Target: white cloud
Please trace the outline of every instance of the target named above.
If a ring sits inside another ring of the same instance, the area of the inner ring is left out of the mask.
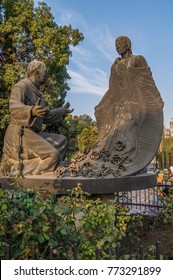
[[[76,11],[69,9],[70,8],[57,7],[56,10],[56,14],[60,14],[59,15],[56,20],[57,21],[59,25],[72,25],[73,28],[76,28],[80,29],[81,32],[87,28],[87,26],[83,16],[79,13]]]
[[[79,45],[75,46],[77,47],[72,47],[74,46],[71,47],[72,55],[71,61],[75,62],[79,64],[83,63],[83,62],[87,63],[86,62],[88,63],[91,60],[92,56],[92,52],[91,54],[90,50],[86,49],[87,48],[82,47]]]
[[[109,28],[106,24],[102,22],[98,22],[98,24],[96,25],[91,25],[90,23],[86,22],[85,18],[79,13],[77,11],[71,10],[66,7],[67,8],[58,7],[56,12],[59,13],[59,17],[57,17],[57,22],[61,25],[67,25],[71,24],[73,28],[77,28],[83,33],[85,38],[84,40],[88,42],[88,44],[89,44],[93,45],[95,49],[95,54],[97,51],[102,53],[104,57],[110,61],[112,61],[112,57],[114,54],[115,50],[114,43],[115,39]]]
[[[71,70],[68,71],[70,76],[71,76],[71,80],[70,80],[69,84],[71,88],[71,92],[73,93],[88,94],[102,96],[105,92],[107,88],[106,86],[107,82],[105,78],[105,73],[99,70],[94,70],[94,69],[89,73],[91,73],[91,76],[89,77],[85,75],[87,73],[85,72],[81,73]],[[92,74],[93,72],[94,74],[93,76]]]
[[[67,25],[71,24],[73,28],[77,28],[83,33],[84,37],[84,41],[79,43],[75,48],[71,46],[72,56],[70,59],[70,63],[68,68],[68,72],[71,78],[69,85],[71,89],[71,93],[76,93],[103,96],[108,87],[108,83],[109,75],[104,68],[104,64],[110,64],[110,60],[112,63],[114,59],[114,38],[106,24],[98,22],[98,25],[92,25],[86,21],[82,15],[76,11],[72,10],[67,7],[58,6],[54,5],[54,14],[56,14],[56,20],[60,26]]]
[[[71,13],[69,12],[65,12],[64,14],[64,11],[61,15],[60,20],[63,22],[70,22],[71,21],[73,17]]]
[[[96,65],[93,65],[93,60],[92,56],[93,56],[92,52],[83,48],[83,47],[78,46],[72,49],[73,54],[68,71],[69,75],[70,75],[71,79],[69,83],[71,90],[72,93],[78,93],[83,94],[81,93],[87,94],[85,93],[102,96],[105,92],[107,88],[108,84],[108,77],[107,73]]]
[[[102,24],[98,26],[97,26],[91,30],[93,31],[89,33],[89,37],[91,41],[98,50],[98,51],[102,53],[104,57],[105,58],[110,61],[112,61],[113,56],[114,58],[115,48],[115,44],[114,46],[115,39],[109,28],[106,24]]]

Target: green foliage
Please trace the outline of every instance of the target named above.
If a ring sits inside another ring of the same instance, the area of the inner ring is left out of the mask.
[[[66,118],[65,119],[61,119],[56,125],[50,125],[46,126],[46,130],[47,132],[56,133],[62,134],[66,136],[68,140],[68,148],[66,154],[67,157],[72,157],[76,151],[84,151],[86,147],[90,149],[96,141],[98,132],[97,133],[97,128],[96,123],[90,116],[85,114],[80,116],[68,114]],[[86,128],[89,132],[86,136],[83,143],[83,137]]]
[[[76,240],[76,235],[73,231],[73,229],[64,219],[62,215],[68,211],[65,206],[53,204],[51,198],[52,197],[44,198],[38,193],[34,194],[29,191],[25,192],[5,191],[0,190],[0,207],[1,211],[0,224],[0,256],[3,256],[5,252],[5,246],[7,243],[11,245],[12,254],[14,259],[31,259],[31,249],[33,242],[35,245],[35,254],[37,259],[45,259],[48,255],[49,251],[49,247],[53,247],[57,252],[57,258],[62,259],[60,258],[67,259],[66,254],[70,245],[72,245]]]
[[[90,195],[82,190],[80,184],[72,191],[70,197],[64,197],[63,200],[69,208],[71,207],[73,213],[73,217],[80,212],[80,216],[78,217],[77,236],[79,237],[77,245],[78,251],[78,259],[95,259],[97,250],[100,259],[111,259],[116,257],[115,252],[116,246],[118,246],[119,242],[124,236],[127,228],[127,224],[130,219],[130,215],[127,208],[116,205],[114,201],[110,201],[107,203],[102,202],[100,198],[90,198]]]
[[[164,193],[160,193],[159,200],[159,201],[163,207],[162,211],[159,217],[160,219],[161,217],[161,222],[169,224],[167,223],[170,223],[173,227],[173,187],[171,187],[168,189],[168,193],[166,196]]]
[[[12,251],[13,259],[31,259],[31,249],[33,242],[35,245],[35,255],[36,259],[44,259],[48,258],[49,251],[49,247],[54,248],[54,259],[65,259],[69,258],[71,250],[76,246],[79,259],[96,259],[96,247],[99,252],[99,258],[104,259],[115,258],[115,248],[125,234],[127,226],[130,216],[126,208],[115,206],[113,202],[107,203],[103,203],[100,198],[92,199],[89,194],[84,192],[79,185],[71,191],[68,196],[59,197],[55,202],[55,196],[43,197],[38,193],[34,193],[30,190],[22,192],[2,190],[0,192],[0,207],[1,211],[0,222],[0,256],[4,256],[6,245],[10,243]]]
[[[69,114],[65,119],[66,123],[67,123],[68,129],[69,138],[75,138],[86,128],[90,128],[92,126],[96,127],[96,123],[90,116],[85,114],[78,117],[79,116]]]
[[[86,148],[90,150],[95,143],[98,135],[98,132],[97,127],[93,126],[88,127],[90,128],[84,128],[81,133],[77,136],[78,144],[79,151],[83,154]]]
[[[94,197],[83,191],[79,183],[75,188],[69,191],[69,195],[58,197],[52,195],[44,196],[39,193],[34,193],[32,189],[26,191],[0,190],[0,257],[4,258],[7,244],[11,247],[13,259],[32,259],[32,245],[35,244],[34,249],[35,259],[49,259],[49,247],[53,248],[53,259],[74,259],[73,251],[76,257],[81,260],[108,259],[139,259],[139,248],[141,235],[145,234],[145,227],[142,215],[130,215],[128,208],[113,201],[103,202],[99,197]],[[162,214],[162,221],[172,223],[173,216],[172,215],[172,192],[168,198],[163,201],[165,204]],[[151,244],[144,249],[144,259],[156,259],[156,246]]]
[[[144,249],[143,259],[146,260],[156,260],[156,246],[154,245],[150,245],[145,248],[146,249],[142,248]],[[128,253],[123,254],[120,259],[123,260],[138,260],[140,259],[139,250],[136,250],[136,251],[132,253],[133,252],[126,254]],[[163,260],[163,256],[164,255],[160,254],[160,259]]]
[[[141,231],[143,230],[143,219],[142,215],[136,214],[135,215],[131,215],[130,220],[127,227],[127,236],[129,240],[129,245],[139,244],[140,240]]]
[[[102,203],[98,197],[95,201],[91,200],[87,202],[85,211],[85,215],[82,217],[81,222],[82,227],[81,230],[82,243],[80,245],[79,250],[80,254],[79,255],[80,259],[95,259],[95,248],[97,248],[99,252],[99,259],[116,259],[116,248],[119,244],[120,240],[124,237],[127,228],[127,224],[130,218],[130,216],[126,208],[115,206],[114,201],[110,202],[107,204]]]
[[[163,137],[162,144],[163,148],[162,146],[163,151],[165,151],[167,153],[173,151],[173,136],[171,136],[167,138]]]
[[[49,78],[48,82],[44,89],[46,102],[49,108],[55,107],[63,105],[66,94],[69,89],[67,82],[70,77],[67,72],[66,66],[69,62],[69,59],[72,54],[70,50],[70,46],[76,46],[83,38],[83,36],[78,29],[73,29],[71,25],[67,26],[58,26],[51,13],[51,9],[43,2],[38,2],[38,7],[34,7],[34,0],[4,0],[0,2],[0,85],[0,102],[1,106],[0,111],[0,128],[5,128],[9,121],[8,114],[8,100],[12,86],[20,79],[24,77],[28,63],[34,59],[42,60],[48,68]]]
[[[69,156],[73,153],[77,151],[84,151],[85,147],[89,148],[90,149],[92,147],[96,140],[97,136],[97,131],[96,122],[89,116],[85,114],[80,116],[79,117],[75,115],[73,116],[69,114],[65,119],[66,126],[64,132],[66,131],[65,135],[68,138],[69,146],[68,150]],[[83,144],[83,135],[86,128],[89,132],[86,136]]]
[[[157,160],[159,163],[159,167],[160,169],[169,168],[173,163],[172,161],[173,157],[172,158],[173,152],[173,136],[168,137],[164,137],[163,135],[162,140],[162,145],[161,143],[162,150],[157,152],[156,156]]]
[[[157,258],[155,257],[156,255],[156,246],[154,245],[149,245],[146,249],[144,256],[144,259],[148,260],[152,260]],[[163,255],[160,255],[160,259],[163,260]]]

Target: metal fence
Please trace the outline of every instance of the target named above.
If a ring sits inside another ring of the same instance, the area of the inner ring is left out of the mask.
[[[116,202],[127,206],[130,208],[130,212],[135,214],[139,213],[149,215],[156,215],[162,210],[164,205],[163,204],[160,200],[159,197],[162,195],[168,195],[168,191],[170,186],[165,184],[163,185],[158,185],[157,187],[153,188],[137,190],[125,192],[119,192],[115,193],[115,198]]]

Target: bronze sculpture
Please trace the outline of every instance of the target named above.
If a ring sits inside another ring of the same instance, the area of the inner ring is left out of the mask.
[[[91,172],[91,166],[97,176],[102,176],[106,175],[115,177],[136,174],[143,170],[153,158],[157,151],[161,140],[163,125],[163,102],[154,81],[149,67],[144,57],[140,55],[132,55],[131,43],[128,37],[124,36],[117,37],[115,44],[117,51],[121,57],[118,57],[112,65],[109,83],[109,88],[98,105],[95,108],[95,114],[98,127],[98,137],[96,143],[93,148],[82,163],[81,167],[87,175],[87,167]]]
[[[29,174],[36,175],[53,171],[62,159],[67,147],[67,140],[65,136],[57,134],[42,132],[42,123],[48,124],[57,122],[58,119],[73,111],[69,109],[70,104],[66,103],[63,108],[57,108],[50,110],[46,108],[42,93],[40,89],[41,84],[46,82],[47,78],[47,72],[45,64],[39,61],[35,60],[29,64],[27,70],[27,77],[15,84],[12,90],[9,103],[10,117],[10,122],[5,135],[3,151],[3,155],[1,163],[1,173],[5,175],[25,175]]]
[[[94,178],[104,177],[111,178],[138,174],[148,165],[155,155],[159,146],[161,139],[163,127],[163,101],[153,79],[150,69],[144,57],[140,55],[133,55],[129,38],[125,36],[121,36],[116,39],[116,49],[120,56],[115,61],[112,66],[109,83],[109,88],[99,103],[95,108],[95,114],[98,127],[98,137],[96,142],[91,151],[86,155],[76,155],[76,162],[72,161],[68,167],[59,165],[66,149],[67,140],[63,135],[48,134],[41,131],[42,127],[42,123],[51,123],[56,121],[60,117],[70,112],[68,103],[62,108],[58,108],[48,111],[45,106],[42,94],[39,88],[42,82],[46,81],[46,69],[43,63],[36,61],[31,63],[28,67],[28,77],[15,85],[11,94],[10,103],[11,121],[6,133],[4,143],[3,156],[1,164],[1,171],[5,174],[15,175],[40,174],[56,170],[54,174],[58,177],[71,176],[73,177],[78,176]]]

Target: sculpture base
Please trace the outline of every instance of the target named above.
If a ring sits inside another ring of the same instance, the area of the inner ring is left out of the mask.
[[[1,188],[6,189],[15,189],[21,186],[23,190],[29,188],[37,191],[49,193],[51,194],[66,195],[68,194],[68,190],[72,189],[78,185],[76,184],[81,184],[82,189],[87,192],[91,194],[99,194],[101,195],[112,194],[116,192],[130,191],[135,190],[152,188],[157,186],[156,174],[149,174],[145,173],[132,176],[121,177],[109,178],[101,178],[97,179],[93,178],[74,177],[68,177],[58,178],[51,173],[49,174],[30,176],[25,176],[25,178],[21,178],[3,177],[0,178],[0,184]]]

